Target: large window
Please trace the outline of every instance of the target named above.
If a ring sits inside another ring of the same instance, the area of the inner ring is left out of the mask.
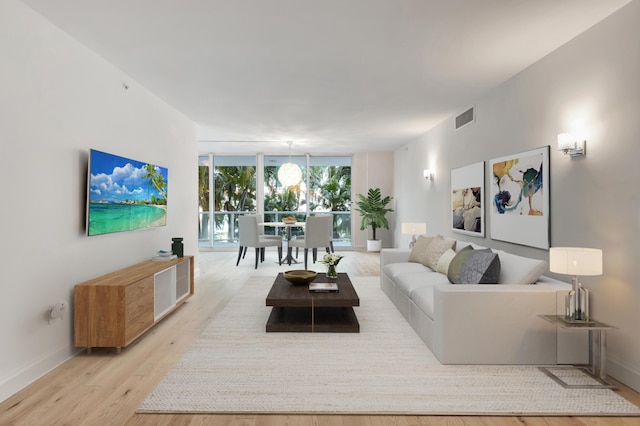
[[[200,247],[207,247],[237,245],[237,215],[249,213],[263,214],[265,221],[281,221],[284,216],[294,216],[299,220],[304,220],[307,215],[319,213],[334,215],[334,245],[351,245],[351,157],[319,156],[247,156],[215,155],[211,154],[199,157],[199,194],[200,212],[199,223]],[[277,179],[277,172],[280,166],[288,161],[298,165],[304,174],[300,184],[285,188]],[[280,232],[279,228],[265,228],[265,232],[272,233]],[[263,168],[258,168],[256,164],[263,164]]]
[[[199,167],[200,219],[199,217],[200,233],[199,241],[201,246],[211,246],[237,242],[238,237],[237,224],[238,215],[257,212],[256,196],[256,156],[240,156],[210,155],[205,157],[200,157]]]

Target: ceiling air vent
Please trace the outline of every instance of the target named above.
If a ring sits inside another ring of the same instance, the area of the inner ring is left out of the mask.
[[[464,126],[475,121],[475,111],[474,107],[472,107],[467,110],[459,115],[455,117],[455,130],[459,129]]]

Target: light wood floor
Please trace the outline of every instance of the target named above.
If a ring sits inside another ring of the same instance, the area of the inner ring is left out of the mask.
[[[0,404],[0,425],[319,425],[335,426],[350,425],[374,426],[383,425],[550,425],[639,425],[639,418],[508,417],[438,416],[404,416],[232,415],[161,415],[135,414],[136,408],[160,381],[172,366],[187,350],[200,333],[218,314],[245,281],[252,275],[274,275],[289,268],[275,264],[275,252],[267,252],[266,260],[256,271],[253,267],[253,253],[247,253],[247,257],[235,266],[236,252],[206,252],[200,254],[200,276],[196,281],[196,294],[183,306],[118,355],[111,349],[95,349],[90,356],[84,352],[74,357],[39,380]],[[379,276],[379,257],[376,253],[342,252],[346,256],[340,263],[339,270],[355,276]],[[622,385],[619,393],[640,407],[640,395]],[[310,265],[310,269],[324,270],[321,264]]]

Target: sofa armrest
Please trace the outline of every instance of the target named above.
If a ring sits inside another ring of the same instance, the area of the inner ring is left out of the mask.
[[[381,268],[385,265],[395,263],[408,262],[410,255],[411,251],[410,249],[392,248],[385,248],[380,251],[380,260]]]
[[[441,362],[447,364],[468,363],[469,354],[473,354],[474,363],[499,364],[526,364],[539,362],[556,364],[556,328],[545,323],[538,315],[556,313],[556,291],[545,286],[527,285],[460,285],[438,284],[434,286],[434,352]]]
[[[380,251],[380,276],[384,277],[383,269],[385,265],[396,263],[408,262],[410,255],[411,251],[410,249],[390,248],[385,248]]]

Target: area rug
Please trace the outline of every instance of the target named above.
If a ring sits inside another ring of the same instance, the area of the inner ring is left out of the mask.
[[[640,409],[608,389],[564,389],[534,366],[477,366],[441,365],[379,287],[379,278],[355,276],[352,280],[360,298],[360,307],[355,308],[361,329],[361,333],[265,333],[265,325],[271,309],[264,302],[274,278],[252,276],[136,411],[143,413],[382,414],[433,415],[550,415],[610,416],[640,415]]]

